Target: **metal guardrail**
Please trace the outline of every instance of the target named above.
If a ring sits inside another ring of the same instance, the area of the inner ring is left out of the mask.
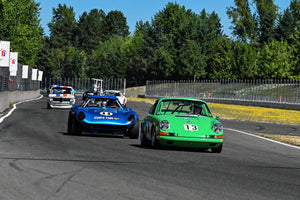
[[[22,78],[22,69],[23,65],[19,63],[18,64],[17,76],[10,76],[9,68],[7,67],[0,67],[0,92],[7,91],[27,91],[36,90],[40,89],[40,81],[31,79],[32,75],[32,68],[29,67],[28,70],[28,78]]]
[[[46,91],[49,87],[51,85],[57,85],[70,86],[74,88],[77,94],[78,93],[82,93],[85,91],[94,89],[93,88],[93,82],[92,78],[54,78],[44,77],[42,82],[41,83],[41,90]],[[126,86],[126,79],[118,78],[104,78],[102,84],[103,90],[118,90],[123,92],[125,90]]]
[[[190,81],[186,80],[178,81],[146,81],[146,97],[178,96],[189,97],[193,97],[203,99],[215,99],[230,100],[241,101],[266,102],[292,104],[300,104],[300,80],[291,80],[259,79],[255,79],[251,80],[202,80]]]

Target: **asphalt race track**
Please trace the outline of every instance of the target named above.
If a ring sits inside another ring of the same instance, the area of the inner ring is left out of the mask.
[[[94,135],[72,136],[66,135],[68,110],[52,109],[46,109],[46,98],[17,105],[17,109],[0,124],[0,200],[31,200],[35,199],[39,200],[112,199],[168,199],[172,200],[177,199],[213,199],[225,199],[236,200],[247,199],[286,200],[291,199],[300,200],[300,148],[295,148],[276,143],[252,136],[253,133],[271,133],[295,135],[300,135],[300,127],[253,123],[222,120],[225,128],[223,150],[221,154],[215,154],[208,151],[198,151],[183,149],[160,149],[156,150],[141,148],[139,140],[103,135]],[[128,102],[128,107],[132,107],[138,114],[141,119],[146,116],[151,104],[139,102]]]

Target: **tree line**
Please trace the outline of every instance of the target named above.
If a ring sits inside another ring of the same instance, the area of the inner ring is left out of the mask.
[[[53,19],[48,23],[49,35],[45,35],[40,23],[40,4],[32,0],[0,1],[0,40],[11,40],[11,50],[19,52],[19,62],[38,68],[44,72],[44,76],[59,78],[63,77],[126,78],[128,85],[144,85],[146,80],[184,80],[207,79],[250,79],[257,78],[268,79],[272,78],[289,79],[300,79],[300,2],[296,0],[291,0],[290,5],[280,13],[278,7],[273,0],[234,0],[234,6],[226,8],[228,17],[231,21],[232,36],[225,35],[218,14],[214,12],[210,13],[203,9],[200,13],[196,13],[182,5],[170,2],[161,10],[154,14],[151,21],[137,21],[134,33],[130,33],[126,18],[122,12],[117,10],[106,13],[101,9],[94,8],[88,12],[83,12],[76,21],[73,7],[59,4],[57,8],[53,8]]]

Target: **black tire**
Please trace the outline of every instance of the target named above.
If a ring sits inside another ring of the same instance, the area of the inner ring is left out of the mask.
[[[67,134],[72,134],[73,122],[73,116],[70,110],[68,118],[68,123]]]
[[[223,144],[220,144],[219,146],[215,148],[211,148],[212,153],[221,153]]]
[[[131,129],[129,134],[129,138],[132,139],[138,139],[139,135],[139,120],[137,120],[133,127]]]
[[[51,109],[50,103],[48,101],[47,104],[47,109]]]
[[[160,145],[156,138],[156,131],[154,127],[151,134],[151,147],[155,149],[160,147]]]
[[[72,134],[77,135],[81,135],[83,130],[83,127],[80,123],[76,118],[74,115],[73,119],[72,128]]]
[[[141,127],[140,141],[142,147],[149,148],[150,146],[150,141],[148,140],[143,132],[143,130]]]

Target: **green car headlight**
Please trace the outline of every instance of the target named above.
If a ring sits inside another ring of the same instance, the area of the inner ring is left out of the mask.
[[[222,125],[218,123],[217,123],[213,125],[213,129],[215,133],[221,133],[223,130],[223,125]]]
[[[166,120],[162,120],[160,123],[160,129],[166,131],[164,130],[168,130],[170,127],[170,123]]]

